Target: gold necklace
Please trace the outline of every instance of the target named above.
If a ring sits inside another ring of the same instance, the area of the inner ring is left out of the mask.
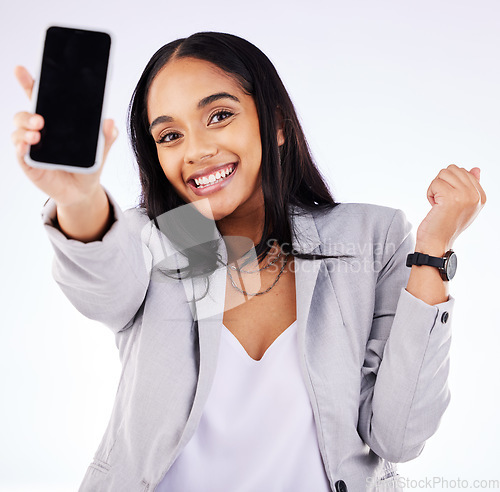
[[[278,255],[270,262],[264,267],[256,270],[244,270],[229,264],[227,266],[231,269],[238,272],[249,273],[255,273],[261,271],[262,271],[268,268],[272,265],[276,263],[276,262],[283,254],[283,253],[280,247],[280,251]],[[241,258],[243,258],[254,248],[252,248],[243,254]]]
[[[272,265],[276,263],[277,260],[281,257],[283,253],[281,252],[280,252],[277,257],[270,262],[264,267],[256,270],[246,270],[240,269],[232,265],[228,265],[229,268],[238,272],[249,273],[255,273],[261,271],[262,271],[268,268]]]

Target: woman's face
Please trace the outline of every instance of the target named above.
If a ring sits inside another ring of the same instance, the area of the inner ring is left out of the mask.
[[[260,171],[262,154],[258,115],[253,98],[245,94],[236,80],[211,63],[193,58],[182,58],[168,62],[156,76],[151,85],[148,98],[148,117],[151,134],[156,143],[159,161],[167,178],[180,196],[187,203],[192,202],[202,214],[215,220],[219,220],[231,214],[240,216],[253,213],[263,206]]]

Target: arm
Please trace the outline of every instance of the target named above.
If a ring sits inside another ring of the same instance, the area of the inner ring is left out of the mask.
[[[108,230],[113,219],[110,210],[110,205],[104,188],[98,183],[97,188],[80,202],[68,206],[58,205],[56,212],[57,216],[56,220],[59,227],[66,237],[78,240],[84,242],[89,242],[101,239]]]
[[[51,197],[42,213],[46,229],[55,251],[53,270],[55,278],[68,298],[84,315],[107,324],[117,333],[128,326],[143,302],[149,283],[151,256],[148,249],[142,244],[137,224],[126,219],[116,203],[108,197],[99,182],[103,165],[93,174],[70,173],[65,171],[34,168],[28,165],[24,158],[29,146],[41,141],[41,132],[45,123],[42,116],[21,111],[14,116],[16,129],[11,136],[17,151],[18,162],[25,174],[38,188]],[[118,134],[112,120],[105,120],[102,127],[105,139],[103,162]],[[31,97],[34,81],[24,67],[16,67],[16,76],[27,95]]]
[[[416,249],[434,256],[439,256],[452,246],[455,239],[471,224],[486,202],[486,196],[479,182],[480,168],[472,168],[470,172],[453,164],[439,172],[427,190],[427,197],[432,207],[417,230],[417,247],[413,248],[411,226],[400,211],[396,212],[387,235],[386,246],[398,246],[392,256],[386,248],[384,256],[388,260],[377,278],[373,323],[362,372],[361,399],[358,431],[366,443],[380,456],[394,462],[410,460],[419,455],[427,438],[434,433],[450,399],[447,381],[449,369],[449,349],[451,341],[451,310],[455,301],[448,293],[448,287],[431,267],[412,267],[409,280],[405,268],[406,255]]]
[[[375,453],[391,462],[403,462],[414,458],[420,454],[426,441],[437,429],[441,418],[449,403],[450,395],[447,383],[449,368],[449,350],[451,339],[451,321],[454,298],[450,296],[448,300],[434,305],[428,304],[405,289],[410,270],[405,264],[407,254],[414,251],[414,241],[409,223],[402,212],[397,210],[388,231],[384,250],[383,267],[379,273],[376,286],[373,322],[362,371],[361,399],[358,431],[363,439]],[[444,311],[449,313],[446,322],[443,316]]]
[[[141,215],[139,211],[133,210],[126,216],[113,198],[108,195],[112,225],[100,240],[85,242],[66,237],[58,227],[56,220],[56,203],[49,199],[43,210],[42,215],[46,230],[55,252],[53,267],[54,278],[70,301],[81,313],[92,319],[105,323],[116,333],[127,327],[139,309],[145,297],[149,282],[152,261],[150,252],[141,239],[141,232],[150,219]]]

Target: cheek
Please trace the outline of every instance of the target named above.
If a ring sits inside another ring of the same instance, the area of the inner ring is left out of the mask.
[[[262,150],[260,138],[253,140],[250,144],[248,150],[248,154],[251,161],[252,166],[257,174],[260,171],[262,159]]]
[[[262,149],[260,137],[260,133],[258,132],[258,128],[251,127],[249,128],[235,128],[229,138],[235,151],[239,154],[240,158],[246,160],[248,164],[252,164],[260,167],[262,155]]]

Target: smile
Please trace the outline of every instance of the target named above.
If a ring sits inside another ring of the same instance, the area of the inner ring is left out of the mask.
[[[201,195],[208,194],[219,190],[226,186],[229,182],[237,169],[238,162],[230,164],[221,170],[218,170],[214,173],[203,176],[199,178],[191,179],[187,182],[196,195]]]
[[[216,173],[204,176],[198,179],[196,177],[194,180],[197,188],[203,188],[212,185],[221,181],[228,177],[233,172],[235,168],[235,164],[230,164],[227,168],[217,171]]]

